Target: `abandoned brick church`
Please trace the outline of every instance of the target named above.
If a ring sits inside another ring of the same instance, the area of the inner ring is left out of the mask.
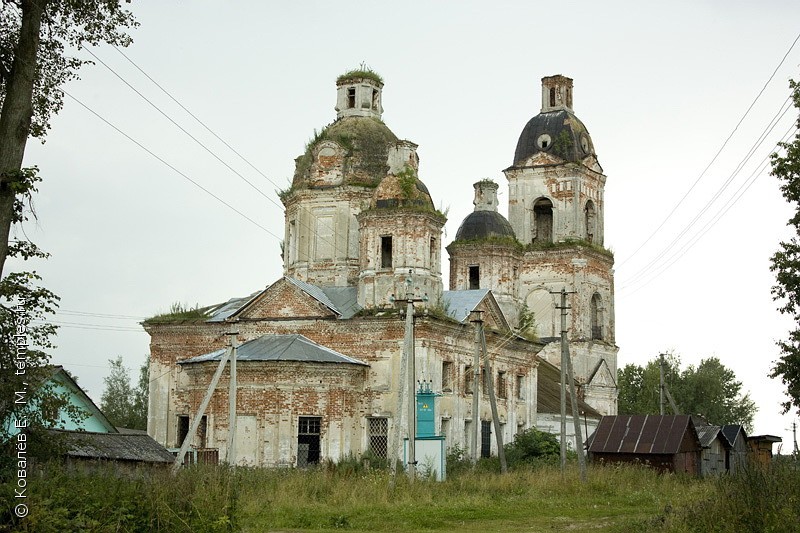
[[[559,426],[560,311],[557,291],[568,290],[568,340],[579,394],[578,413],[590,432],[603,414],[616,414],[617,349],[614,338],[613,256],[604,246],[604,175],[587,129],[573,112],[572,80],[560,75],[542,78],[541,112],[528,121],[520,135],[512,164],[503,171],[508,182],[508,220],[498,210],[498,184],[488,179],[475,182],[474,212],[467,216],[446,248],[450,260],[449,291],[443,288],[442,261],[444,215],[437,210],[418,169],[417,144],[399,138],[381,121],[383,80],[372,71],[359,70],[337,78],[336,120],[315,137],[297,161],[292,185],[280,195],[285,208],[284,275],[262,291],[205,308],[198,317],[162,316],[143,322],[151,340],[148,433],[161,444],[174,449],[190,438],[192,448],[224,459],[229,445],[229,367],[224,370],[194,435],[188,431],[229,343],[236,343],[235,463],[264,466],[299,466],[368,452],[381,458],[401,455],[397,443],[407,429],[400,372],[406,324],[401,312],[406,299],[415,299],[413,350],[417,381],[426,382],[437,395],[433,416],[436,435],[444,437],[446,445],[467,448],[478,424],[480,454],[497,453],[486,382],[493,383],[503,441],[509,443],[517,432],[533,427],[555,432]],[[475,369],[475,316],[483,321],[491,367]],[[473,409],[473,395],[479,396],[477,413]]]

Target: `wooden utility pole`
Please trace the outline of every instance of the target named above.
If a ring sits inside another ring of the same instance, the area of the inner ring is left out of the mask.
[[[473,317],[470,321],[476,324],[475,331],[475,349],[473,362],[472,397],[472,431],[470,436],[471,442],[471,456],[473,464],[477,462],[479,457],[478,440],[480,421],[480,414],[479,410],[480,406],[479,392],[480,376],[481,335],[481,331],[477,326],[478,323],[482,323],[481,315],[482,311],[472,311]]]
[[[480,339],[480,345],[484,358],[484,371],[486,375],[486,384],[489,397],[496,440],[501,467],[501,473],[507,473],[507,465],[504,452],[503,441],[494,388],[494,378],[488,353],[486,346],[485,336],[482,319],[475,320]]]
[[[665,382],[664,368],[665,364],[664,353],[659,354],[660,382],[660,414],[665,416],[665,399],[668,400],[674,415],[679,415],[680,411]]]
[[[229,429],[227,443],[227,457],[226,462],[230,465],[234,465],[236,461],[235,448],[235,439],[237,416],[237,370],[236,366],[238,342],[237,338],[238,332],[237,320],[234,319],[231,323],[229,334],[231,350],[229,380]]]

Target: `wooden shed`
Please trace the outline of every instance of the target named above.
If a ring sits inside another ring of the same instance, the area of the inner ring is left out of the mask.
[[[778,436],[766,435],[759,435],[757,436],[752,436],[747,438],[747,442],[749,446],[752,459],[761,466],[769,466],[773,456],[772,448],[774,443],[781,443],[782,439]]]
[[[702,446],[701,456],[700,473],[704,476],[722,474],[726,472],[727,442],[721,431],[721,426],[705,425],[696,425],[696,430]]]
[[[603,417],[588,443],[589,460],[599,462],[644,464],[664,472],[686,473],[694,475],[700,475],[701,444],[691,417],[687,415],[619,415]]]
[[[726,454],[726,469],[729,473],[733,474],[741,470],[747,465],[748,453],[748,439],[743,426],[734,424],[732,425],[726,425],[722,427],[721,431],[725,438],[727,443]]]

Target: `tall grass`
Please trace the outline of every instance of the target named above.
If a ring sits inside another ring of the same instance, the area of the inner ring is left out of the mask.
[[[89,471],[48,464],[30,480],[29,517],[13,522],[10,513],[0,517],[0,531],[165,531],[169,532],[353,530],[358,531],[541,531],[564,529],[575,531],[792,531],[800,521],[800,480],[796,469],[749,471],[740,477],[726,477],[716,481],[661,474],[636,466],[591,466],[587,483],[580,483],[577,468],[571,466],[563,477],[557,465],[541,463],[513,470],[504,476],[489,470],[491,463],[454,472],[445,483],[422,478],[413,483],[401,474],[392,485],[387,469],[366,469],[360,461],[346,460],[338,465],[324,465],[312,470],[230,468],[203,466],[184,469],[173,477],[167,471],[120,470],[106,465]],[[13,495],[6,485],[1,491],[6,504]]]

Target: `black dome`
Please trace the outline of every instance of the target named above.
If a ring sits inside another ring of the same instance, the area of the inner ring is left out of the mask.
[[[507,237],[516,238],[513,228],[505,217],[496,211],[480,210],[471,213],[466,217],[460,226],[456,234],[455,240],[458,241],[478,240],[493,237]]]
[[[520,165],[531,156],[539,152],[550,153],[568,162],[579,162],[589,155],[595,155],[593,144],[586,127],[574,114],[566,110],[560,110],[537,114],[525,126],[519,138],[514,157],[514,165]]]

